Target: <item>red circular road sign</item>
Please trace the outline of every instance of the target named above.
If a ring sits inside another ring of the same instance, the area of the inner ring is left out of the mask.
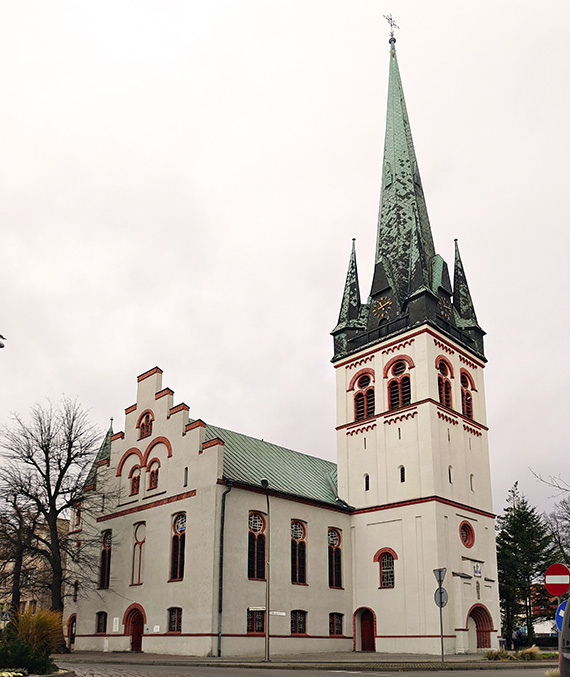
[[[570,587],[570,570],[563,564],[557,563],[550,566],[545,573],[544,583],[548,591],[551,595],[558,596],[565,594]]]

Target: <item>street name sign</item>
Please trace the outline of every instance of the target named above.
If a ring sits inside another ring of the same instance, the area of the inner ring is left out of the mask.
[[[550,566],[545,573],[544,582],[546,588],[549,593],[554,596],[560,596],[565,594],[570,587],[570,570],[563,564],[557,563]]]

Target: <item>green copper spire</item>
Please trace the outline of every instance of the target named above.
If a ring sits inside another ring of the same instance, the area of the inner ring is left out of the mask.
[[[96,479],[97,470],[98,464],[102,461],[106,461],[110,460],[111,452],[111,438],[113,435],[113,419],[111,418],[110,426],[100,447],[84,484],[85,487],[94,486]]]
[[[352,247],[341,306],[337,327],[333,331],[333,333],[344,328],[354,326],[358,323],[361,307],[361,302],[358,277],[355,247],[355,238],[352,241]]]
[[[462,262],[457,239],[455,239],[455,255],[453,301],[453,305],[456,312],[456,324],[461,327],[479,327]]]
[[[394,276],[395,290],[402,300],[407,296],[409,281],[409,253],[412,237],[412,231],[417,227],[420,244],[427,264],[435,254],[434,245],[410,128],[395,49],[395,38],[391,38],[389,85],[382,185],[378,225],[376,257],[377,263],[382,257],[390,261]]]

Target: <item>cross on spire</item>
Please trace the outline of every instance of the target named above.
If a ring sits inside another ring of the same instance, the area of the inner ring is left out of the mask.
[[[390,26],[390,41],[395,40],[394,33],[394,28],[399,29],[399,27],[394,20],[391,14],[387,15],[383,15],[384,17],[387,21]]]

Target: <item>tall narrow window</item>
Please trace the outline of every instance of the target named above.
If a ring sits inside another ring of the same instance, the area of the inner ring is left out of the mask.
[[[131,470],[130,481],[130,495],[132,496],[138,494],[140,490],[140,469],[137,465]]]
[[[168,633],[181,633],[182,613],[182,608],[177,607],[173,607],[168,609]]]
[[[102,611],[101,612],[97,612],[96,617],[96,634],[102,634],[106,633],[107,627],[107,613]]]
[[[343,635],[343,614],[337,613],[329,613],[329,635]]]
[[[250,512],[248,523],[249,527],[248,540],[248,578],[256,580],[265,580],[265,518],[259,512]]]
[[[448,466],[448,480],[451,485],[453,482],[452,477],[452,465]]]
[[[400,482],[403,483],[406,481],[406,473],[405,468],[404,466],[400,466],[399,470],[400,478]]]
[[[473,384],[467,374],[463,372],[460,379],[461,384],[462,402],[462,411],[463,415],[473,420],[473,400],[472,396]]]
[[[411,383],[407,363],[403,360],[399,360],[390,368],[391,379],[388,383],[388,395],[389,409],[395,409],[410,404],[411,400]]]
[[[73,585],[73,602],[77,602],[78,600],[79,581],[75,581]]]
[[[472,473],[470,476],[470,490],[473,491],[474,491],[474,476]]]
[[[247,634],[261,634],[265,632],[265,611],[255,611],[247,610]]]
[[[369,491],[370,487],[370,479],[368,474],[365,474],[364,477],[364,489],[365,491]]]
[[[143,550],[145,539],[146,524],[143,522],[134,525],[134,540],[133,547],[132,570],[132,585],[140,585],[142,582]]]
[[[301,521],[291,521],[291,583],[306,584],[306,527]]]
[[[183,486],[186,487],[188,486],[188,467],[185,467],[184,470],[184,477]]]
[[[451,375],[449,367],[443,359],[440,359],[438,367],[439,374],[438,378],[439,400],[441,404],[449,408],[452,408],[452,393],[450,377]]]
[[[148,487],[150,491],[158,487],[159,471],[159,465],[158,460],[150,464],[149,471],[149,478]]]
[[[334,588],[342,588],[342,564],[341,541],[340,531],[335,528],[328,528],[328,569],[329,587]]]
[[[99,588],[108,588],[110,579],[111,552],[112,548],[112,533],[110,530],[104,532],[102,536],[102,545],[100,567],[100,573]]]
[[[362,420],[374,416],[375,410],[375,394],[371,376],[368,374],[363,374],[358,380],[356,384],[357,391],[354,398],[355,414],[355,420]]]
[[[150,412],[143,415],[139,422],[139,439],[142,439],[151,435],[152,433],[153,418]]]
[[[178,581],[183,579],[184,573],[185,547],[186,517],[186,513],[178,513],[173,520],[173,529],[171,553],[171,564],[170,581]]]
[[[306,620],[307,612],[303,610],[292,610],[291,613],[291,634],[306,634]]]
[[[75,527],[78,528],[81,526],[82,510],[82,505],[83,504],[79,503],[76,505],[75,512]]]

